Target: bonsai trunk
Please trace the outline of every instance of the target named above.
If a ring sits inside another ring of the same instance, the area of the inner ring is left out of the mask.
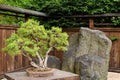
[[[44,60],[43,60],[41,56],[37,51],[36,54],[39,61],[39,64],[36,64],[29,55],[30,54],[24,53],[23,55],[29,59],[31,66],[35,67],[36,68],[43,69],[43,70],[47,68],[48,53],[54,48],[50,47],[48,51],[46,52],[46,56]]]
[[[47,66],[48,54],[53,48],[51,46],[48,51],[47,50],[46,55],[44,63],[44,67],[47,68]]]
[[[36,63],[31,60],[33,59],[29,56],[30,55],[24,52],[23,55],[23,56],[27,57],[30,62],[31,66],[38,68],[39,67]]]
[[[44,64],[43,60],[39,53],[37,52],[36,52],[39,62],[39,66],[41,66],[41,68]]]

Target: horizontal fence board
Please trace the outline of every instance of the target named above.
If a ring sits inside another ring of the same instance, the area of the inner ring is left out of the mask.
[[[16,26],[10,25],[4,25],[0,24],[0,29],[4,29],[7,30],[8,29],[15,30],[20,27]]]
[[[120,28],[94,28],[94,30],[100,30],[104,32],[119,32],[120,30]]]

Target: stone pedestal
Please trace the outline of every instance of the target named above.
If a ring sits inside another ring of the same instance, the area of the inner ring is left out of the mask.
[[[43,77],[28,77],[25,71],[21,72],[17,72],[9,73],[5,74],[5,77],[9,80],[79,80],[79,76],[76,74],[71,73],[69,72],[63,71],[56,69],[54,69],[54,75],[53,76]]]

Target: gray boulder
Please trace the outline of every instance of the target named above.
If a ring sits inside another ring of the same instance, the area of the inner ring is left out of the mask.
[[[76,35],[72,35],[69,39],[69,42],[70,46],[69,44],[68,49],[65,53],[64,51],[63,58],[62,70],[69,71],[74,73],[74,68],[76,57],[75,53],[76,53],[78,45],[79,47],[78,40],[79,42],[78,38],[78,34],[74,34]]]
[[[48,58],[48,62],[47,63],[48,67],[53,68],[61,69],[61,63],[60,59],[54,56],[49,56]]]
[[[68,47],[68,51],[63,54],[63,59],[62,70],[68,71],[76,73],[80,75],[80,79],[83,80],[107,80],[107,76],[109,60],[109,55],[111,47],[111,40],[108,39],[103,32],[97,30],[93,30],[86,28],[81,28],[80,33],[78,34],[72,35],[70,38],[70,46]]]

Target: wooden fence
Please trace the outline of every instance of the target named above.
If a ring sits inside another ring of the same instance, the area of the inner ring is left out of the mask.
[[[0,25],[0,74],[2,74],[6,72],[9,72],[17,70],[28,66],[28,60],[24,57],[22,55],[16,56],[10,56],[2,51],[2,49],[5,45],[5,41],[10,35],[16,31],[17,27],[15,26],[6,26]]]
[[[120,28],[103,28],[98,30],[104,31],[103,32],[105,32],[105,33],[109,38],[116,37],[118,39],[114,41],[112,41],[112,48],[110,53],[109,71],[115,71],[115,72],[120,72]],[[98,29],[98,28],[97,28]]]
[[[0,74],[4,74],[6,72],[16,71],[17,70],[22,69],[29,66],[29,62],[26,58],[21,55],[17,56],[12,56],[12,57],[2,51],[2,49],[5,45],[5,41],[10,35],[16,31],[17,27],[15,26],[6,26],[0,25]],[[112,71],[116,71],[120,72],[119,69],[120,71],[120,28],[92,28],[95,29],[100,30],[104,32],[105,32],[105,33],[110,39],[113,36],[115,36],[119,39],[115,41],[113,41],[112,46],[111,52],[110,55],[110,62],[109,69]],[[74,34],[79,32],[79,28],[64,28],[63,31],[67,32],[69,35]],[[51,52],[51,55],[57,56],[58,58],[62,59],[62,52],[54,51],[55,52]]]

